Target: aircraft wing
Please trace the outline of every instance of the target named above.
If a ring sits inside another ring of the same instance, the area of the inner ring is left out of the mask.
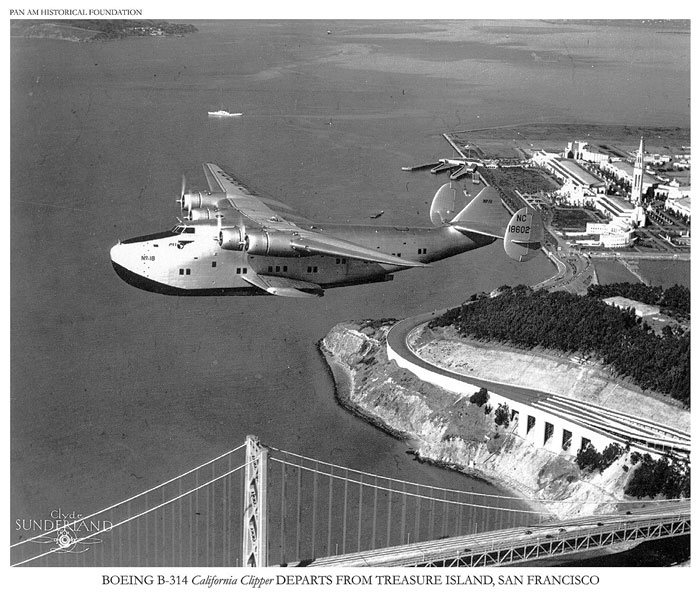
[[[406,267],[429,267],[429,264],[408,260],[358,245],[354,243],[323,234],[302,231],[293,242],[293,246],[302,253],[335,256]]]
[[[312,296],[321,296],[325,293],[319,285],[313,283],[284,277],[260,275],[253,271],[248,272],[241,277],[252,285],[257,287],[272,295],[296,298],[308,298]]]
[[[297,217],[288,212],[291,208],[279,202],[256,196],[239,181],[216,164],[205,163],[204,170],[210,190],[217,193],[224,192],[230,207],[220,208],[224,213],[230,210],[236,211],[229,220],[235,222],[243,216],[264,229],[282,231],[293,234],[292,246],[302,255],[324,255],[342,257],[405,267],[428,267],[428,264],[404,259],[362,246],[348,241],[324,234],[300,228],[290,218],[296,219]],[[252,284],[268,290],[258,283],[248,280]],[[275,282],[282,279],[274,276]]]
[[[229,197],[246,196],[254,194],[238,180],[217,165],[212,163],[204,163],[203,167],[208,186],[211,192],[225,192]]]
[[[297,227],[288,219],[305,220],[293,212],[290,206],[275,200],[261,197],[256,195],[240,181],[217,165],[212,163],[205,163],[203,166],[204,172],[210,191],[214,193],[224,192],[231,207],[244,216],[263,226],[286,229]]]

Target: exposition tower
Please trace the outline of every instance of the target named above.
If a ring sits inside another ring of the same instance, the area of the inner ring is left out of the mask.
[[[640,139],[640,146],[636,157],[633,175],[633,180],[631,192],[631,201],[635,207],[632,216],[632,223],[640,227],[644,227],[646,223],[646,215],[644,207],[642,203],[644,168],[644,153],[645,149],[643,135]]]

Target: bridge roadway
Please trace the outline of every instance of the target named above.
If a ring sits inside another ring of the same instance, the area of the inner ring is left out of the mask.
[[[581,427],[605,434],[614,441],[633,446],[652,453],[661,454],[671,451],[686,455],[690,452],[690,435],[686,433],[638,417],[571,398],[558,396],[540,390],[496,382],[466,375],[445,369],[421,359],[409,346],[409,337],[413,330],[443,314],[450,309],[443,309],[412,317],[398,322],[392,327],[387,336],[387,346],[400,357],[424,370],[474,386],[483,388],[492,393],[528,405],[534,405],[541,410],[554,413]]]
[[[531,561],[597,551],[608,548],[628,550],[643,541],[690,534],[690,501],[661,503],[646,502],[643,511],[591,516],[534,526],[513,528],[470,535],[416,543],[317,559],[302,565],[316,567],[360,567],[421,566],[458,567],[507,566]]]

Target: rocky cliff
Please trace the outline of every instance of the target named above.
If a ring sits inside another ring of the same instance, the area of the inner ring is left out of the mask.
[[[468,396],[452,394],[421,381],[387,359],[385,339],[392,321],[343,322],[335,326],[321,342],[320,347],[334,374],[339,402],[348,409],[396,436],[410,441],[419,457],[472,475],[483,476],[518,493],[529,500],[534,508],[544,510],[557,517],[568,517],[612,510],[613,506],[596,506],[598,502],[624,499],[624,487],[628,479],[630,467],[624,456],[602,473],[582,473],[571,457],[564,457],[535,447],[509,432],[508,428],[495,425],[493,410],[497,405],[487,403],[484,408],[471,403]],[[489,356],[491,360],[499,358],[493,350]]]

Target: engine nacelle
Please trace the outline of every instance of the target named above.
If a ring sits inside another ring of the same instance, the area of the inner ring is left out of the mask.
[[[297,235],[292,232],[283,232],[272,230],[269,231],[260,229],[249,230],[246,235],[246,250],[249,254],[263,256],[287,257],[300,255],[292,243]]]
[[[239,227],[235,226],[220,229],[218,241],[221,248],[227,250],[243,251],[246,247],[246,242],[247,238]]]
[[[226,194],[222,192],[220,193],[214,193],[194,191],[186,192],[182,197],[182,209],[189,212],[195,209],[206,208],[216,209],[221,201],[226,198]]]
[[[214,210],[207,208],[195,208],[190,210],[187,218],[191,221],[210,220],[216,217]]]

